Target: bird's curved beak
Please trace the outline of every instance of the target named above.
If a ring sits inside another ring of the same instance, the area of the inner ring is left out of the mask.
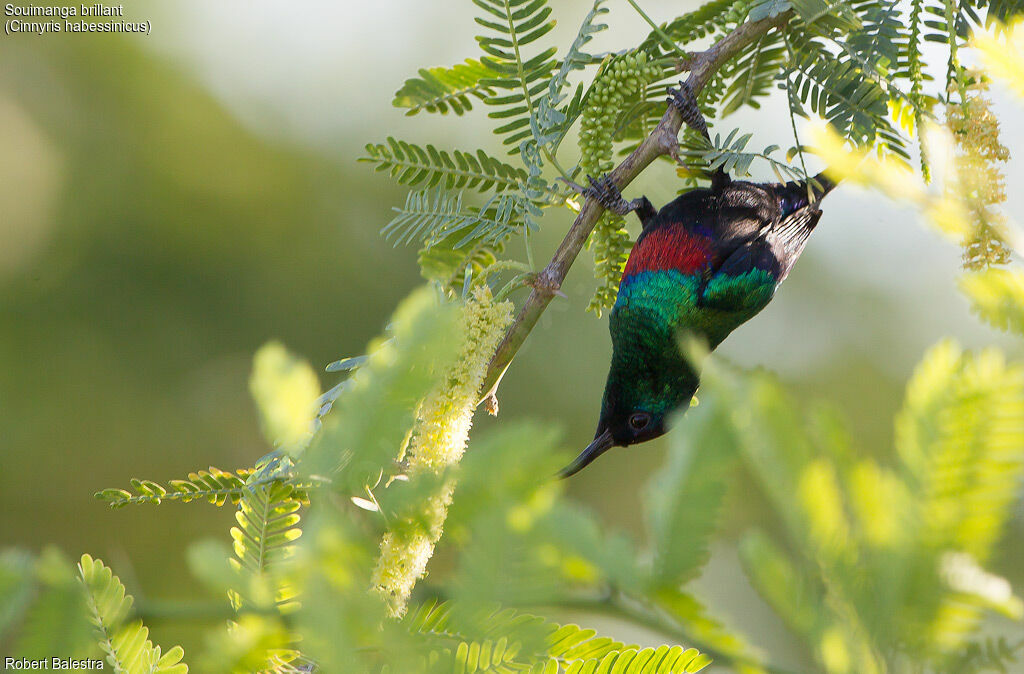
[[[606,430],[598,436],[578,455],[574,461],[561,471],[558,475],[561,478],[567,478],[577,473],[614,445],[614,440],[610,430]]]

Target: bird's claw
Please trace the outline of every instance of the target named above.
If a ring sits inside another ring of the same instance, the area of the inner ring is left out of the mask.
[[[687,81],[680,81],[678,89],[668,88],[669,97],[667,103],[679,111],[685,123],[705,137],[709,138],[708,128],[698,105],[696,97]]]
[[[623,197],[618,187],[609,175],[602,176],[599,180],[587,175],[590,185],[585,192],[586,196],[594,198],[600,202],[606,209],[621,216],[625,216],[639,207],[639,203],[627,202]]]

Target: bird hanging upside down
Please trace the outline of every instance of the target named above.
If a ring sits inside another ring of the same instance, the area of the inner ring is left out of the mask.
[[[732,180],[720,167],[713,174],[710,189],[692,189],[657,211],[645,196],[627,203],[608,176],[592,183],[585,193],[596,198],[608,209],[622,215],[636,211],[644,228],[630,253],[610,317],[613,356],[603,396],[600,418],[593,442],[560,474],[564,477],[573,475],[613,446],[630,446],[665,434],[667,420],[674,411],[688,407],[699,385],[699,373],[679,349],[683,333],[704,339],[711,350],[718,346],[732,331],[762,310],[791,270],[822,214],[817,204],[835,185],[821,174],[805,182],[757,184]],[[683,81],[668,102],[682,113],[683,121],[709,139],[706,123],[687,84]]]

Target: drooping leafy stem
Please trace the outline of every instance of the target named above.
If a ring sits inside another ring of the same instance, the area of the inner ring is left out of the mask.
[[[923,85],[925,79],[922,64],[922,58],[920,42],[922,17],[924,0],[912,0],[910,12],[909,35],[906,47],[905,59],[907,64],[907,76],[911,83],[910,96],[914,103],[914,122],[918,137],[918,145],[920,156],[920,167],[925,180],[930,180],[930,172],[924,134],[923,116],[921,112],[924,106]]]
[[[526,72],[520,49],[518,32],[514,21],[512,8],[507,0],[505,0],[506,16],[507,24],[512,46],[515,56],[517,79],[520,85],[527,111],[533,111],[534,107]],[[553,165],[563,178],[569,179],[569,174],[561,167],[556,158],[549,148],[544,145],[540,145],[540,150],[548,161]],[[531,268],[533,267],[532,256],[532,250],[529,244],[529,230],[524,227],[524,238],[526,242],[526,254],[531,258],[529,263]]]
[[[785,86],[787,97],[787,108],[794,140],[794,147],[799,158],[803,172],[807,176],[807,171],[802,143],[800,140],[796,123],[796,106],[798,105],[792,87],[792,80],[789,72],[784,73],[785,81]],[[783,39],[791,62],[795,59],[791,43],[787,35],[784,32]]]
[[[951,96],[953,92],[951,90],[953,83],[957,85],[956,89],[963,103],[965,96],[958,51],[958,14],[955,7],[960,0],[944,0],[945,18],[949,44],[949,55],[947,69],[947,96]]]
[[[653,32],[661,38],[662,42],[683,59],[689,59],[690,55],[686,52],[669,36],[665,32],[659,25],[654,22],[634,0],[627,0],[632,7],[651,28]]]

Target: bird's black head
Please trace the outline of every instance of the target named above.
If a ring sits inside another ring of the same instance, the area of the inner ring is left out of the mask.
[[[669,361],[660,358],[655,362],[642,362],[649,359],[631,359],[628,364],[614,358],[602,400],[602,411],[594,439],[560,475],[566,477],[575,474],[613,446],[625,447],[653,439],[667,433],[669,416],[681,408],[686,410],[700,382],[696,373],[678,354]]]

